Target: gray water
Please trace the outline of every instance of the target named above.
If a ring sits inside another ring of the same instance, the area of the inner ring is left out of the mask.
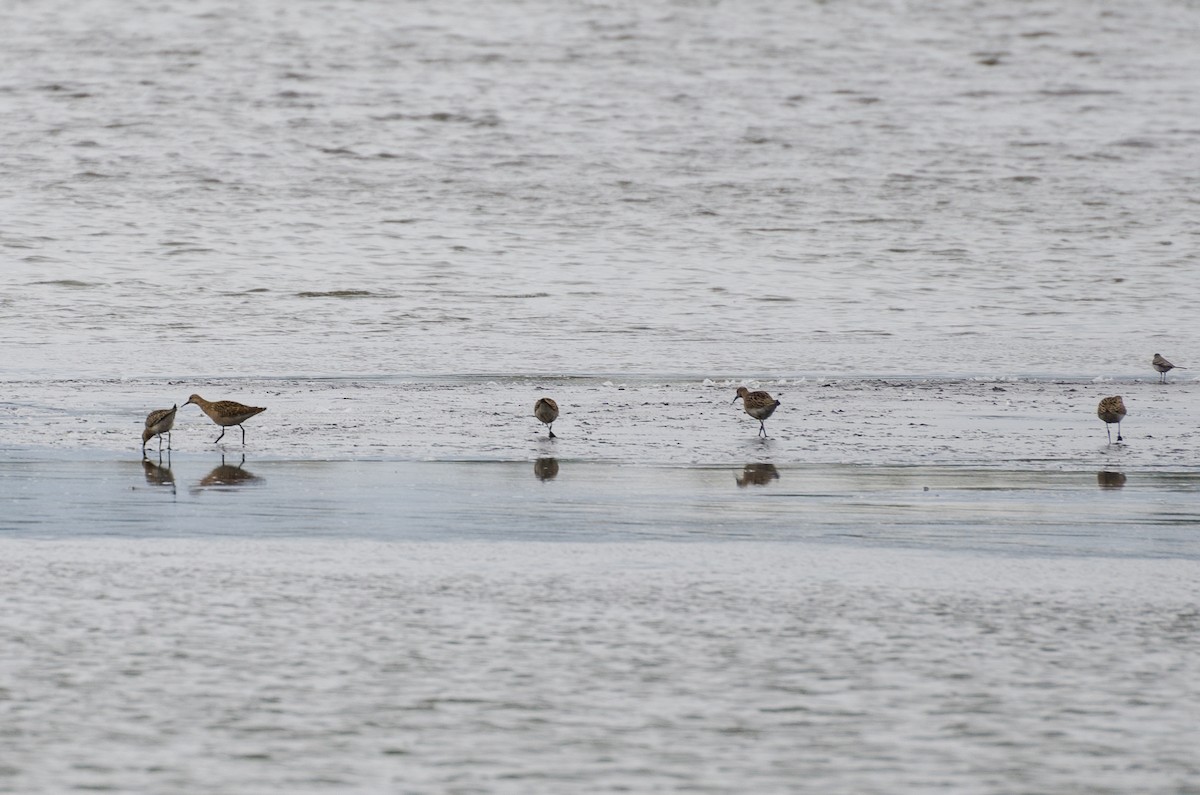
[[[991,559],[968,555],[747,542],[633,543],[285,541],[243,538],[232,540],[54,540],[32,545],[0,540],[6,605],[2,625],[5,733],[0,785],[5,791],[503,793],[608,792],[1196,792],[1197,579],[1192,561],[1067,558]]]
[[[493,373],[951,374],[1146,375],[1152,352],[1195,363],[1197,165],[1200,161],[1200,15],[1191,3],[901,3],[656,2],[648,4],[531,2],[97,3],[0,4],[0,133],[3,137],[0,324],[8,374],[114,376]]]
[[[0,2],[0,591],[0,792],[473,793],[664,792],[1200,793],[1197,544],[1197,207],[1200,203],[1200,9],[1192,2],[1110,3],[426,2]],[[181,409],[169,455],[137,450],[143,417],[196,393],[269,408],[223,440],[194,406]],[[744,382],[782,399],[763,440],[732,394]],[[1095,403],[1121,393],[1130,409],[1120,443],[1109,443]],[[529,413],[543,393],[563,406],[554,441]],[[1148,362],[1155,351],[1183,366],[1160,385]]]
[[[242,456],[153,456],[141,462],[19,455],[0,463],[4,513],[0,527],[11,538],[220,538],[247,535],[264,538],[330,538],[406,542],[445,541],[673,542],[732,541],[791,542],[896,548],[1004,556],[1200,558],[1200,472],[1051,472],[932,467],[780,466],[756,461],[739,466],[677,467],[608,464],[544,457],[531,462],[354,462],[258,460]]]

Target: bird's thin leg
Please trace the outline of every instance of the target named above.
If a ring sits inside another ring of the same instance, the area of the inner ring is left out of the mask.
[[[219,443],[225,434],[227,428],[223,427],[222,426],[222,431],[221,433],[214,442],[214,444]]]
[[[765,422],[760,420],[760,430],[759,435],[765,438],[767,434],[765,430]]]
[[[243,440],[243,447],[245,444],[245,433],[244,426],[240,425],[238,426],[241,428]]]
[[[1111,443],[1111,435],[1110,424],[1106,423],[1106,433],[1108,436],[1108,441],[1110,445]]]
[[[160,455],[161,455],[162,449],[162,436],[160,433],[158,436],[158,447]]]
[[[1120,422],[1118,420],[1118,435],[1117,440],[1118,442],[1123,441],[1123,438],[1121,434],[1120,426]]]
[[[171,450],[171,433],[172,432],[168,431],[168,450]]]
[[[552,428],[552,423],[548,426],[549,432],[549,437],[547,438],[557,438],[555,434],[553,433]]]

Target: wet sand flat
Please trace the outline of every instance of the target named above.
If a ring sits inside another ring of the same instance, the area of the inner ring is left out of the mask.
[[[757,438],[758,423],[732,402],[741,380],[694,375],[541,377],[505,376],[417,377],[53,380],[0,382],[0,449],[86,450],[124,456],[137,453],[143,420],[150,409],[181,405],[173,434],[174,451],[190,454],[218,452],[258,459],[333,460],[533,460],[543,457],[651,465],[735,465],[751,461],[778,464],[934,465],[1089,471],[1108,468],[1186,470],[1200,462],[1200,435],[1193,417],[1200,386],[1190,379],[1159,385],[1152,376],[1114,379],[788,376],[746,383],[768,391],[782,403],[766,424],[769,439]],[[235,431],[214,447],[220,429],[184,400],[193,392],[268,407],[266,412],[245,422],[247,445]],[[1130,413],[1123,424],[1124,444],[1108,444],[1104,424],[1095,415],[1100,398],[1122,394]],[[562,409],[552,441],[532,413],[536,399],[552,395]]]

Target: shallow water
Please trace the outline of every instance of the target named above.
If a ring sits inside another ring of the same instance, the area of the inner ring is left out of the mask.
[[[427,541],[693,542],[742,540],[936,550],[985,555],[1162,557],[1193,561],[1200,557],[1200,474],[1193,470],[1126,473],[1112,468],[1090,472],[988,470],[950,467],[793,466],[754,462],[736,466],[674,467],[601,463],[546,457],[524,462],[364,462],[257,460],[252,457],[179,454],[145,461],[27,455],[0,462],[0,530],[10,538],[75,539],[92,536],[130,538],[322,538]]]
[[[522,2],[69,2],[0,2],[0,587],[1,792],[530,792],[1197,793],[1197,494],[1196,369],[1175,371],[1159,386],[1150,356],[1200,367],[1195,214],[1200,156],[1200,14],[1193,4],[1016,3]],[[142,419],[195,393],[269,408],[223,440],[193,406],[181,409],[168,457],[138,460]],[[762,441],[732,395],[743,380],[783,400]],[[1121,443],[1109,443],[1094,406],[1110,393],[1129,405]],[[563,406],[553,443],[529,413],[543,393]]]
[[[1200,14],[1188,4],[1164,0],[1135,8],[1087,3],[783,3],[396,3],[331,0],[318,8],[202,2],[8,4],[0,8],[0,134],[5,138],[0,323],[8,374],[39,377],[675,373],[762,376],[892,374],[1146,376],[1152,352],[1186,364],[1200,330],[1196,261],[1200,103],[1195,102]]]
[[[61,538],[36,544],[0,540],[6,607],[0,626],[6,739],[0,789],[10,792],[112,791],[364,792],[864,792],[1196,792],[1198,589],[1192,560],[1002,557],[784,543],[379,542],[360,540],[220,539],[210,536],[183,540]]]

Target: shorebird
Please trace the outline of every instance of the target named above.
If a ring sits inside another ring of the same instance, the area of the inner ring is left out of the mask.
[[[1121,396],[1110,396],[1102,399],[1098,404],[1097,413],[1098,417],[1106,423],[1106,432],[1108,436],[1109,443],[1111,443],[1111,432],[1108,426],[1115,422],[1118,426],[1118,442],[1123,440],[1120,429],[1120,424],[1127,413]]]
[[[1152,359],[1152,364],[1154,368],[1160,375],[1160,383],[1166,383],[1166,374],[1172,369],[1177,367],[1163,357],[1159,354],[1155,353]],[[1180,367],[1180,369],[1188,369],[1185,367]]]
[[[195,404],[215,423],[223,427],[221,434],[214,440],[214,444],[218,443],[223,437],[228,426],[241,426],[244,421],[266,410],[265,408],[248,406],[232,401],[224,400],[215,402],[206,400],[197,394],[192,394],[185,404]],[[242,426],[243,446],[245,443],[245,430]]]
[[[159,450],[161,453],[161,435],[165,433],[168,437],[168,450],[171,450],[171,442],[170,433],[172,429],[178,407],[177,403],[170,409],[152,411],[145,420],[145,427],[142,434],[142,451],[144,455],[146,443],[154,436],[159,436]]]
[[[769,418],[780,404],[780,401],[774,399],[766,391],[757,391],[751,392],[744,386],[738,388],[733,403],[739,398],[743,399],[744,411],[753,418],[760,421],[760,436],[766,437],[765,424],[765,419]]]
[[[549,438],[557,438],[552,429],[552,425],[559,415],[559,410],[556,402],[552,398],[543,397],[536,402],[534,408],[534,416],[543,423],[548,425],[549,429]]]

